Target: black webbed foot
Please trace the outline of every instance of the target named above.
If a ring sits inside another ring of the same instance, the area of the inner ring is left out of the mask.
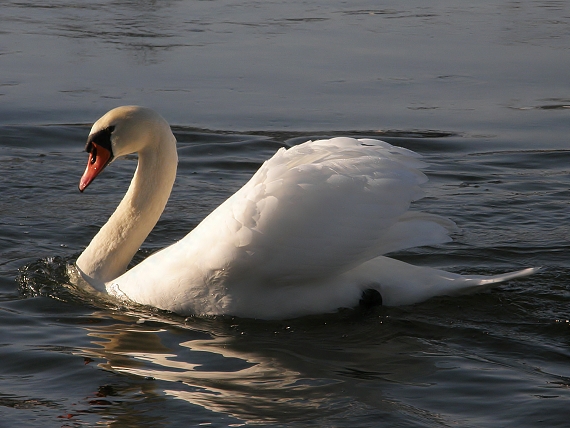
[[[359,307],[367,309],[382,305],[382,297],[379,291],[370,287],[369,289],[363,290],[359,303]]]

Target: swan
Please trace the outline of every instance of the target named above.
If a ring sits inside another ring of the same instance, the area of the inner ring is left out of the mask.
[[[109,111],[92,126],[85,149],[89,154],[87,166],[79,182],[81,193],[115,159],[138,152],[138,165],[126,194],[114,212],[75,262],[79,279],[110,298],[146,305],[184,315],[228,315],[266,319],[281,319],[336,311],[340,308],[382,304],[389,306],[414,304],[439,295],[454,295],[477,291],[506,280],[529,275],[538,269],[534,268],[493,276],[461,275],[427,267],[414,266],[383,255],[412,247],[447,243],[455,223],[441,216],[410,210],[410,204],[423,196],[420,186],[428,180],[419,169],[424,166],[418,153],[377,140],[345,138],[311,141],[287,149],[282,148],[266,161],[246,184],[211,213],[195,228],[178,242],[153,254],[127,271],[127,266],[163,212],[175,180],[177,165],[176,141],[166,120],[153,110],[136,106],[122,106]]]

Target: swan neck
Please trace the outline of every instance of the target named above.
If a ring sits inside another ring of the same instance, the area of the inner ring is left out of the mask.
[[[104,285],[125,273],[129,263],[157,222],[163,211],[170,195],[176,174],[177,164],[176,140],[170,131],[158,143],[145,147],[138,151],[138,164],[129,188],[116,210],[77,260],[77,266],[89,282],[98,289],[104,289]]]

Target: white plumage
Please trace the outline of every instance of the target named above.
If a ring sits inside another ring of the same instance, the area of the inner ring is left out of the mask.
[[[390,252],[423,245],[434,245],[450,241],[448,231],[455,226],[450,220],[432,214],[410,211],[410,204],[423,196],[420,186],[428,180],[419,170],[423,165],[416,153],[378,140],[343,138],[307,142],[286,150],[281,149],[259,169],[245,185],[215,210],[179,242],[154,254],[127,272],[126,266],[160,216],[171,190],[177,163],[175,140],[167,123],[153,111],[138,107],[121,107],[111,111],[96,122],[90,134],[90,160],[80,186],[82,191],[107,163],[98,166],[107,135],[111,158],[138,151],[139,165],[127,194],[113,215],[76,262],[85,280],[99,290],[117,297],[183,314],[224,314],[263,318],[284,318],[333,311],[341,307],[357,306],[364,290],[371,288],[378,290],[385,306],[417,303],[437,295],[458,294],[487,287],[493,283],[532,273],[532,269],[491,277],[463,276],[425,267],[417,267],[382,256]]]

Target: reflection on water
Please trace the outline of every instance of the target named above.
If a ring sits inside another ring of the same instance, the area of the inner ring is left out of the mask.
[[[166,325],[150,320],[141,320],[135,325],[126,325],[122,323],[87,329],[95,347],[83,351],[91,357],[104,360],[100,367],[122,373],[131,374],[163,382],[156,383],[157,393],[165,394],[218,413],[231,415],[236,418],[251,422],[269,421],[279,419],[282,423],[288,420],[305,420],[314,412],[322,417],[331,403],[327,403],[327,389],[338,380],[306,378],[299,371],[286,367],[283,361],[272,355],[272,348],[266,349],[266,343],[235,331],[236,327],[224,321],[214,321],[216,333],[205,333],[182,326]],[[342,411],[340,406],[335,412]],[[188,336],[196,337],[188,340]]]
[[[307,421],[317,417],[322,420],[349,413],[355,399],[376,407],[376,412],[404,411],[408,406],[382,397],[382,384],[408,382],[432,372],[436,369],[421,358],[413,358],[414,353],[421,354],[421,344],[388,336],[383,339],[382,347],[376,344],[370,349],[359,349],[359,334],[355,334],[345,325],[366,320],[367,316],[350,314],[329,318],[282,323],[270,323],[222,318],[178,320],[142,317],[138,321],[123,315],[116,316],[118,322],[84,327],[94,346],[82,349],[81,354],[96,361],[101,368],[147,379],[147,388],[154,388],[154,394],[170,396],[221,415],[229,415],[243,422],[278,422]],[[383,370],[378,372],[358,368],[373,358]],[[375,382],[376,386],[367,392],[366,380]],[[397,362],[399,352],[413,355]],[[382,328],[382,322],[374,324],[373,328]],[[316,345],[314,334],[320,336]]]

